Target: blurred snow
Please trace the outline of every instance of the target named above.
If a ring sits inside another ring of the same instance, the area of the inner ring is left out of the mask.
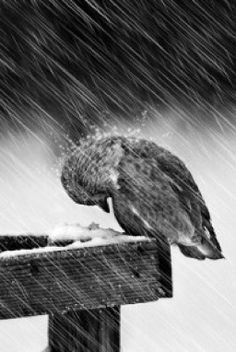
[[[236,337],[235,330],[236,312],[235,308],[236,298],[236,258],[235,254],[236,242],[235,230],[236,226],[236,139],[235,128],[222,118],[213,125],[203,124],[192,124],[183,119],[168,115],[156,114],[156,118],[142,127],[142,136],[150,137],[159,144],[171,150],[186,162],[201,190],[211,213],[215,229],[226,259],[218,261],[207,260],[202,262],[184,257],[177,249],[172,248],[174,295],[173,299],[163,299],[157,302],[122,307],[122,352],[185,352],[232,352],[236,350]],[[16,137],[14,141],[8,138],[2,139],[0,159],[1,174],[0,179],[1,196],[0,201],[0,231],[4,233],[15,231],[45,231],[61,222],[78,222],[83,226],[88,226],[92,221],[121,232],[113,214],[108,214],[95,207],[83,207],[72,202],[61,187],[58,176],[58,167],[52,150],[43,139],[37,139],[29,134]],[[0,321],[0,330],[1,352],[41,352],[46,345],[46,317],[28,319],[5,321]],[[126,126],[119,127],[117,132],[127,130]]]

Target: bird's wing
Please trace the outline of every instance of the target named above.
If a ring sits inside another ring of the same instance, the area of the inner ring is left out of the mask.
[[[139,152],[142,157],[150,158],[154,158],[158,164],[158,167],[173,181],[169,183],[178,196],[182,206],[188,213],[194,225],[198,227],[201,225],[202,229],[218,250],[222,251],[220,245],[217,240],[216,235],[212,226],[210,215],[207,207],[201,193],[190,172],[181,160],[170,152],[158,146],[154,143],[148,142],[144,143],[139,143]],[[201,224],[199,224],[199,218],[198,213],[200,212],[201,216]],[[151,147],[147,148],[149,143],[151,143]],[[149,153],[147,152],[149,148]]]
[[[190,233],[192,226],[185,211],[181,209],[178,197],[170,185],[170,178],[163,173],[159,168],[155,160],[145,159],[130,151],[124,154],[120,161],[118,169],[119,173],[118,180],[118,189],[113,192],[113,198],[114,212],[119,223],[126,231],[139,233],[145,231],[152,235],[160,235],[169,238],[172,243],[177,242],[178,233]]]
[[[159,166],[162,170],[164,172],[172,178],[179,187],[175,188],[176,193],[178,194],[182,204],[189,213],[191,217],[195,221],[195,216],[194,212],[199,209],[201,213],[202,221],[202,227],[204,231],[216,247],[218,249],[221,251],[221,248],[213,228],[209,211],[203,198],[201,193],[192,176],[188,169],[186,167],[184,163],[175,156],[170,153],[167,153],[166,156],[161,155],[158,159],[159,161]],[[171,185],[174,187],[174,184]],[[190,207],[187,206],[190,205]]]

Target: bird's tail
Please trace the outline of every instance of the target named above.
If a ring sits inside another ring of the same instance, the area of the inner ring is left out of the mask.
[[[178,244],[178,246],[180,250],[185,256],[201,260],[203,260],[207,258],[214,260],[220,259],[224,258],[221,249],[219,249],[211,239],[207,237],[206,233],[199,235],[200,240],[191,246],[186,246],[182,244]]]
[[[197,248],[198,247],[191,246],[187,246],[180,244],[178,244],[178,246],[181,252],[187,257],[193,258],[195,259],[202,260],[206,259],[206,256],[201,253]]]
[[[216,247],[214,243],[205,235],[203,236],[201,236],[201,241],[197,246],[198,251],[203,254],[207,258],[215,260],[224,258],[224,257],[220,249]]]
[[[213,227],[210,220],[203,219],[203,225],[204,233],[205,235],[207,231],[208,236],[207,236],[215,247],[221,252],[222,252],[221,246],[220,245],[218,241]]]

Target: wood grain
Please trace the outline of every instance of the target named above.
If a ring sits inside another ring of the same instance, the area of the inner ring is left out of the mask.
[[[87,310],[70,311],[63,315],[56,314],[56,315],[50,317],[49,322],[49,340],[50,352],[120,352],[120,307],[115,307],[113,308],[97,309],[86,311]]]
[[[134,242],[94,247],[38,253],[9,257],[0,257],[0,319],[4,319],[43,314],[64,314],[72,310],[96,309],[134,303],[153,301],[161,297],[170,297],[172,293],[171,278],[171,272],[167,272],[168,280],[163,279],[165,268],[163,270],[163,256],[159,254],[158,244],[155,240]],[[168,260],[170,265],[170,256]]]

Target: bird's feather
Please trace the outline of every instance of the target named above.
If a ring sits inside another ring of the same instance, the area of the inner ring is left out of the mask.
[[[194,226],[202,232],[202,236],[205,241],[205,245],[210,246],[211,252],[216,249],[217,255],[221,256],[221,248],[212,225],[210,215],[207,207],[200,191],[191,174],[183,162],[177,157],[168,151],[152,142],[142,140],[138,140],[134,149],[129,148],[130,153],[135,153],[135,155],[143,159],[150,160],[154,159],[158,167],[169,179],[169,184],[179,199],[181,206],[188,214]],[[190,249],[188,248],[183,252],[199,257],[200,260],[203,255],[194,246]]]

